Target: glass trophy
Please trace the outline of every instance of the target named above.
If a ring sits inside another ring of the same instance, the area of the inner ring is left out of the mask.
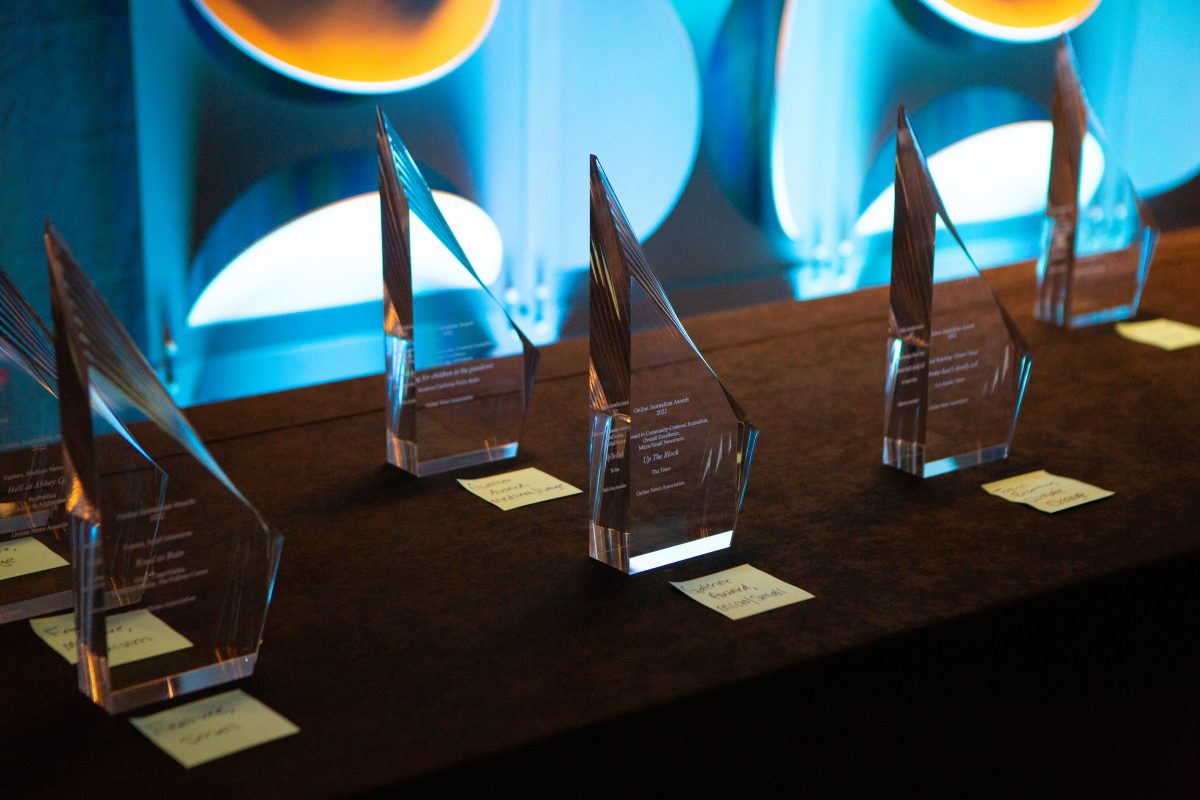
[[[387,378],[387,453],[389,463],[418,477],[514,457],[531,396],[539,353],[481,281],[438,206],[421,172],[383,113],[377,107],[377,136],[383,244],[384,316]],[[450,263],[413,258],[410,233],[410,210],[451,257]]]
[[[247,676],[253,672],[283,542],[222,471],[55,231],[47,224],[46,240],[54,321],[68,522],[73,566],[74,620],[80,691],[112,714]]]
[[[591,419],[589,502],[590,506],[590,557],[630,574],[722,549],[731,543],[746,488],[757,431],[691,340],[650,267],[596,156],[591,157],[591,258],[589,339],[589,380]]]
[[[929,172],[926,160],[902,106],[898,116],[892,267],[885,395],[884,464],[923,478],[1003,458],[1008,455],[1032,363],[1031,352],[1014,323],[977,268],[948,215]]]
[[[1053,140],[1043,249],[1037,265],[1036,319],[1069,329],[1126,319],[1136,314],[1156,243],[1158,233],[1126,174],[1121,170],[1095,116],[1087,102],[1077,72],[1073,51],[1066,37],[1061,38],[1058,48],[1053,111]]]
[[[0,624],[71,607],[71,576],[64,504],[62,457],[60,443],[53,341],[45,326],[4,271],[0,269]]]

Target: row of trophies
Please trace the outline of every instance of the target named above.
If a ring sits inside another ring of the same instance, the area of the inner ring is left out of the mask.
[[[0,580],[0,623],[74,607],[79,687],[112,714],[246,676],[254,669],[283,541],[222,471],[54,229],[47,223],[45,243],[49,266],[53,333],[0,272],[0,355],[4,355],[0,516],[0,562],[20,563],[22,548],[45,548],[58,565]],[[650,267],[597,158],[591,160],[590,402],[590,556],[630,574],[729,546],[744,497],[758,432],[689,336]],[[533,387],[538,352],[476,275],[413,159],[380,110],[376,127],[382,208],[387,460],[418,478],[515,456]],[[887,349],[883,464],[926,478],[1007,456],[1033,359],[1020,333],[973,263],[943,205],[903,108],[898,118],[890,325]],[[1082,235],[1078,194],[1083,137],[1100,135],[1078,85],[1068,44],[1059,51],[1046,246],[1038,268],[1037,318],[1067,328],[1134,315],[1156,236],[1126,178],[1110,182],[1125,199],[1107,248]],[[424,222],[473,279],[473,288],[435,294],[414,293],[409,229],[411,213]],[[155,615],[190,644],[150,658],[124,658],[116,633],[132,613]]]

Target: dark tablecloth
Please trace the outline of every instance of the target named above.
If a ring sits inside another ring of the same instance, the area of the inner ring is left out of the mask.
[[[629,578],[587,558],[587,508],[582,495],[504,513],[469,495],[449,475],[415,481],[383,465],[383,379],[375,377],[192,409],[190,413],[229,475],[288,539],[258,667],[241,687],[300,725],[303,733],[190,770],[180,768],[119,717],[111,718],[76,691],[73,670],[20,623],[0,627],[0,796],[338,796],[405,786],[408,790],[593,794],[708,791],[723,783],[781,781],[795,797],[820,790],[953,791],[966,795],[1195,796],[1200,792],[1200,488],[1200,347],[1170,353],[1124,340],[1108,325],[1068,333],[1031,320],[1033,266],[1019,265],[985,273],[1035,350],[1035,365],[1010,460],[920,482],[879,465],[887,292],[880,288],[811,302],[773,304],[688,320],[688,329],[761,432],[744,510],[732,549]],[[546,348],[517,467],[534,465],[581,487],[587,480],[586,341],[568,341]],[[738,622],[730,622],[670,589],[669,584],[747,562],[816,594],[816,599]],[[1200,325],[1200,231],[1163,238],[1139,318],[1163,316]],[[1114,490],[1111,498],[1052,516],[989,496],[980,483],[1041,468]],[[478,477],[512,467],[495,466],[462,473]]]

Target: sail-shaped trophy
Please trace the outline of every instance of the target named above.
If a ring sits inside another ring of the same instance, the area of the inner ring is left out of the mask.
[[[1037,265],[1037,296],[1034,317],[1057,326],[1075,328],[1131,318],[1136,314],[1159,233],[1127,175],[1122,170],[1082,89],[1071,44],[1065,35],[1058,41],[1053,109],[1053,139],[1043,249]]]
[[[706,361],[683,326],[654,275],[596,156],[591,156],[591,233],[589,398],[591,413],[590,472],[590,556],[630,574],[729,547],[744,497],[758,431]]]
[[[80,691],[113,714],[250,675],[255,665],[283,541],[221,469],[57,233],[48,223],[45,240],[49,265],[72,566]]]
[[[898,111],[892,266],[886,373],[883,463],[923,478],[1003,458],[1008,456],[1033,357],[1019,330],[974,263],[944,207],[903,106]]]
[[[515,457],[532,392],[539,352],[481,281],[439,207],[417,165],[383,113],[377,108],[377,137],[383,247],[384,311],[387,381],[387,456],[389,463],[419,477]],[[413,258],[410,210],[450,255],[451,268],[444,261]]]
[[[71,576],[64,504],[62,454],[60,443],[54,351],[50,332],[8,275],[0,268],[0,624],[64,609],[71,606]]]

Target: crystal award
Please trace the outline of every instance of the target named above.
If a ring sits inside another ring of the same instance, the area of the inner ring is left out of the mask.
[[[1015,324],[977,268],[948,215],[929,172],[926,160],[902,106],[898,116],[892,265],[886,376],[883,463],[923,478],[1003,458],[1008,455],[1032,363],[1031,353]]]
[[[630,574],[729,547],[745,493],[757,431],[691,340],[651,269],[596,156],[591,157],[591,256],[589,338],[590,464],[590,556]]]
[[[64,505],[63,480],[53,342],[45,326],[5,272],[0,269],[0,624],[68,608],[71,604],[71,577]]]
[[[243,677],[253,672],[283,542],[221,469],[55,231],[47,225],[46,240],[54,321],[68,523],[74,576],[73,593],[80,691],[113,714]]]
[[[539,353],[481,281],[440,209],[414,160],[382,112],[377,107],[377,136],[383,244],[384,316],[387,380],[387,454],[389,463],[419,477],[515,457],[531,394]],[[450,255],[449,264],[412,258],[409,209]]]
[[[1077,72],[1074,53],[1065,35],[1058,44],[1053,111],[1053,138],[1043,250],[1037,265],[1036,319],[1068,329],[1126,319],[1135,316],[1159,234],[1127,175],[1121,170],[1095,116],[1087,102]]]

